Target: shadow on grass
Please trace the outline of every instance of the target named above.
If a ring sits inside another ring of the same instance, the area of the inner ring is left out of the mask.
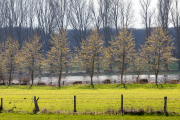
[[[163,87],[163,85],[161,84],[156,84],[157,88],[162,89]]]
[[[123,83],[121,84],[117,84],[116,88],[123,86],[123,88],[128,88],[125,86],[127,85]]]
[[[32,89],[33,85],[32,85],[28,88],[31,89]]]
[[[88,85],[87,88],[94,89],[95,89],[95,88],[94,84],[90,84],[92,85]]]

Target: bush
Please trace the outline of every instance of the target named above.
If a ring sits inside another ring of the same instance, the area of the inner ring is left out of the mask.
[[[143,84],[148,84],[148,80],[146,79],[142,79],[138,81],[140,82],[138,83]]]
[[[107,79],[102,82],[105,84],[111,84],[111,80],[109,79]]]
[[[179,80],[171,80],[170,83],[173,84],[178,84],[179,82]]]

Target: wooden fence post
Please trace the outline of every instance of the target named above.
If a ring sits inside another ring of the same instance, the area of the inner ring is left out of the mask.
[[[76,95],[74,95],[74,112],[78,112],[76,110]]]
[[[121,96],[121,112],[123,115],[123,93]]]
[[[164,112],[167,113],[167,97],[164,97]]]
[[[35,106],[36,111],[39,111],[39,108],[37,103],[36,96],[34,96],[34,100]]]
[[[0,111],[3,110],[3,98],[1,98],[1,104]]]

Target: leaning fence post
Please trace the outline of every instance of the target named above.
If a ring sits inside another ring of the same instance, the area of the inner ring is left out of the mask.
[[[39,111],[39,108],[37,103],[36,96],[34,96],[34,100],[35,106],[36,111]]]
[[[167,97],[168,96],[164,97],[164,112],[167,113]]]
[[[123,115],[123,93],[121,96],[121,112]]]
[[[0,111],[3,110],[3,98],[1,98],[1,104]]]
[[[76,95],[74,95],[74,112],[78,112],[76,110]]]

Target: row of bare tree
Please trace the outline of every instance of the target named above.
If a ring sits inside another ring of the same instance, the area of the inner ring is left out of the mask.
[[[118,35],[118,30],[124,25],[129,28],[133,27],[136,22],[136,18],[135,18],[133,4],[132,0],[70,0],[15,0],[0,0],[0,27],[7,27],[7,30],[5,32],[6,36],[4,38],[10,35],[18,40],[21,47],[23,40],[29,36],[33,36],[33,28],[36,28],[36,33],[41,36],[42,40],[45,44],[45,48],[48,50],[49,46],[49,42],[50,36],[54,30],[60,32],[61,27],[70,29],[69,28],[74,30],[72,36],[76,41],[79,46],[82,39],[86,38],[88,34],[88,30],[95,27],[99,28],[103,28],[103,38],[107,46],[110,39],[111,41],[112,32],[112,28],[116,28],[116,32]],[[152,28],[154,24],[159,25],[160,23],[163,27],[163,29],[167,29],[169,24],[173,23],[176,31],[179,32],[179,4],[179,0],[158,0],[156,7],[152,4],[152,0],[138,0],[141,7],[141,15],[142,23],[146,29],[146,37],[148,37]],[[23,28],[30,28],[30,31],[23,31]],[[15,32],[13,27],[19,27]],[[0,41],[5,41],[2,37]]]

